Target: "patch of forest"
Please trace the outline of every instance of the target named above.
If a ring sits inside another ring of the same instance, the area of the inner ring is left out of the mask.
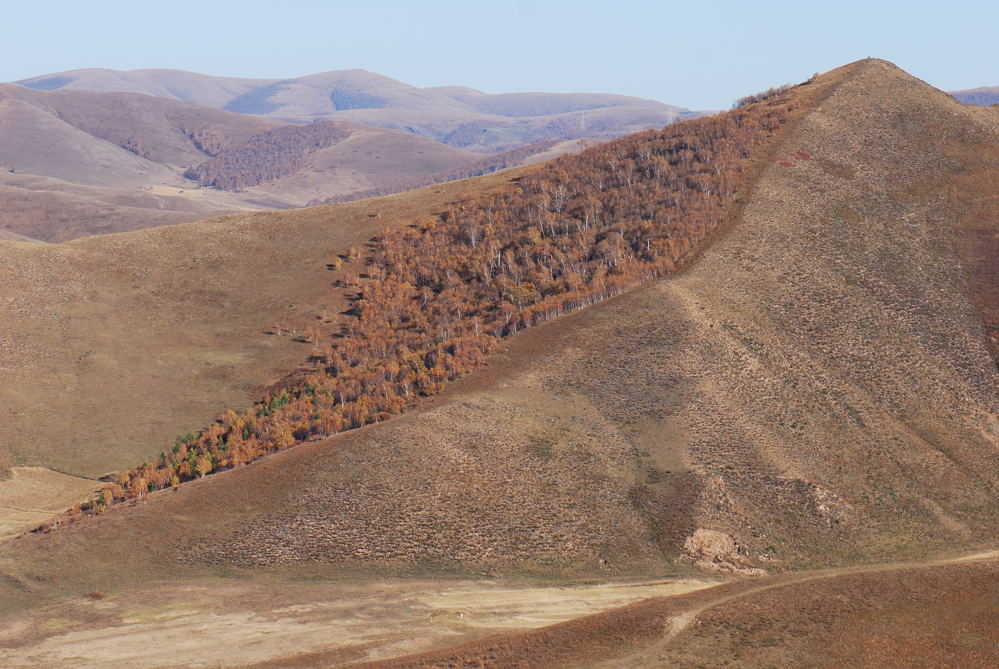
[[[317,121],[306,125],[287,125],[260,133],[235,146],[218,150],[211,158],[185,171],[184,177],[198,182],[201,186],[233,191],[275,180],[294,173],[303,167],[310,155],[346,139],[351,133],[338,123],[331,121]]]
[[[240,412],[230,410],[201,432],[183,437],[154,461],[115,475],[91,501],[71,510],[70,516],[104,512],[110,505],[238,465],[310,438],[324,437],[392,417],[438,392],[449,382],[481,365],[504,337],[674,272],[720,224],[730,218],[748,181],[750,167],[759,149],[788,121],[794,102],[793,89],[717,116],[691,120],[622,138],[546,163],[496,192],[454,202],[444,214],[385,232],[373,242],[363,279],[358,279],[354,305],[341,333],[326,344],[314,368],[290,381],[287,387]]]

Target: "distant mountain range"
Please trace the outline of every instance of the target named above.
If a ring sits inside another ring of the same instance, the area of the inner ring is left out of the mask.
[[[951,91],[950,94],[965,104],[987,106],[999,104],[999,86],[981,87],[959,91]]]
[[[174,70],[119,71],[87,68],[0,85],[0,229],[38,240],[55,241],[201,219],[225,212],[252,209],[279,209],[388,193],[550,158],[585,145],[669,123],[699,113],[653,101],[616,95],[531,93],[492,95],[461,87],[421,89],[363,70],[337,71],[286,80],[224,78]]]
[[[296,125],[140,94],[68,90],[40,91],[11,84],[0,84],[0,228],[42,241],[61,241],[94,234],[117,232],[193,220],[232,211],[299,207],[314,201],[349,198],[354,192],[393,191],[479,165],[477,173],[490,170],[482,155],[397,130],[340,121]],[[499,166],[506,166],[500,155],[490,157]]]
[[[492,95],[466,87],[419,88],[366,70],[338,70],[289,79],[252,79],[214,76],[169,69],[123,71],[104,69],[81,69],[24,79],[16,83],[40,90],[78,90],[98,92],[130,92],[183,101],[286,122],[305,122],[321,119],[341,120],[408,131],[453,146],[479,152],[506,150],[543,140],[588,138],[608,139],[652,127],[661,127],[677,119],[697,116],[701,113],[648,99],[606,94],[517,93]]]

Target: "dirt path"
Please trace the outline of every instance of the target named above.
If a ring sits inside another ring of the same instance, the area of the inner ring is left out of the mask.
[[[525,669],[559,667],[645,668],[662,665],[664,657],[686,638],[685,632],[693,627],[703,615],[717,607],[772,590],[815,582],[833,581],[838,577],[863,576],[881,573],[963,565],[978,561],[991,565],[999,556],[999,551],[992,550],[973,554],[921,562],[895,563],[786,574],[724,583],[708,589],[651,599],[601,613],[534,630],[493,636],[477,641],[460,643],[432,651],[358,665],[370,669],[427,669],[445,666],[518,667]],[[278,666],[329,666],[332,662],[320,663],[321,658],[301,654]],[[793,609],[773,611],[778,616],[783,615],[793,622],[798,613]],[[726,655],[718,664],[731,659]],[[674,666],[665,659],[666,666]]]
[[[736,600],[752,596],[766,591],[804,583],[853,574],[869,574],[913,567],[931,567],[980,560],[987,560],[999,558],[999,550],[991,550],[956,557],[922,562],[906,563],[893,563],[869,566],[843,568],[806,572],[780,577],[780,580],[768,582],[755,587],[747,587],[737,592],[709,599],[701,604],[671,617],[661,640],[630,654],[615,658],[608,663],[597,665],[603,667],[641,667],[654,666],[656,658],[704,613],[709,610]]]
[[[559,588],[515,586],[495,582],[387,580],[347,584],[263,580],[171,586],[102,598],[84,598],[35,609],[32,614],[0,619],[0,665],[13,669],[43,666],[58,669],[62,667],[228,667],[270,662],[280,667],[300,656],[306,663],[321,658],[324,664],[382,661],[385,666],[434,666],[442,656],[472,658],[501,645],[530,666],[556,666],[575,661],[558,655],[571,651],[574,628],[579,622],[582,636],[578,645],[584,650],[596,623],[615,630],[615,617],[629,611],[637,621],[661,616],[660,639],[645,633],[618,646],[637,650],[606,660],[602,666],[587,659],[585,666],[648,667],[708,610],[766,591],[839,576],[999,559],[998,550],[938,560],[834,569],[726,583],[693,579],[601,584]],[[545,652],[555,653],[551,658],[534,657],[538,647],[533,637],[554,635]],[[490,666],[506,666],[501,656]]]

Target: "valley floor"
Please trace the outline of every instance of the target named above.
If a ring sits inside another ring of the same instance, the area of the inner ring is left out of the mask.
[[[387,579],[348,583],[254,579],[243,582],[201,582],[105,596],[100,593],[35,609],[30,616],[8,614],[0,623],[0,664],[10,668],[47,667],[305,667],[352,665],[391,667],[485,666],[495,667],[802,666],[987,666],[999,656],[998,550],[931,561],[809,571],[720,583],[697,577],[556,587],[469,580],[444,581]]]
[[[394,580],[360,584],[201,584],[118,594],[100,598],[99,594],[38,609],[27,619],[19,615],[0,622],[0,663],[5,667],[145,667],[194,667],[239,666],[277,660],[303,652],[318,653],[332,663],[389,658],[498,634],[546,626],[653,597],[671,596],[716,585],[717,581],[687,578],[644,582],[625,582],[567,587],[534,587],[487,581],[418,582]]]
[[[887,667],[994,667],[999,659],[999,551],[991,551],[922,563],[890,564],[802,572],[737,581],[689,593],[654,599],[546,628],[483,640],[431,653],[362,665],[367,669],[409,669],[439,667],[600,667],[613,669],[663,667],[858,667],[883,669]],[[324,666],[306,655],[278,666]]]

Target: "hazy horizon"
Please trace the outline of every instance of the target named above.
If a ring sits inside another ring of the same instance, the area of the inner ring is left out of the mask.
[[[4,2],[8,53],[17,55],[0,64],[0,81],[13,81],[71,69],[178,69],[219,76],[284,79],[332,70],[361,68],[420,87],[462,85],[493,93],[529,91],[611,93],[648,98],[695,109],[725,109],[739,96],[778,84],[801,81],[812,75],[869,56],[887,59],[939,89],[956,90],[999,84],[999,52],[992,44],[992,27],[999,22],[999,8],[973,3],[864,3],[852,0],[820,9],[781,2],[751,5],[725,1],[703,7],[667,2],[568,3],[521,0],[495,9],[447,0],[410,4],[396,0],[369,5],[309,0],[198,3],[182,0],[158,8],[116,0],[76,3],[44,0],[32,4]]]

